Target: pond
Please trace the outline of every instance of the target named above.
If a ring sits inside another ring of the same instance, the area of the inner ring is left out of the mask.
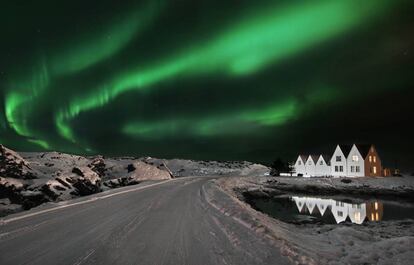
[[[316,197],[307,197],[283,195],[271,199],[259,198],[248,199],[248,203],[254,208],[284,222],[300,224],[301,223],[338,224],[345,223],[362,224],[365,222],[376,222],[392,220],[414,219],[414,204],[408,202],[384,200],[372,199],[360,199],[341,197],[322,198]]]

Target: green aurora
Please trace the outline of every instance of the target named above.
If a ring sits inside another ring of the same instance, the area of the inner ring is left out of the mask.
[[[65,3],[62,7],[49,6],[47,1],[36,6],[7,4],[0,14],[9,35],[8,41],[2,43],[2,55],[0,87],[2,94],[3,108],[0,118],[0,142],[12,148],[41,151],[56,150],[75,153],[117,155],[147,155],[204,159],[243,159],[267,162],[277,155],[290,156],[301,151],[344,141],[372,141],[387,151],[405,153],[393,149],[389,137],[396,132],[385,131],[378,117],[373,126],[365,127],[367,115],[357,116],[363,104],[381,103],[411,92],[412,81],[406,71],[412,46],[412,37],[407,34],[413,24],[408,15],[411,5],[404,1],[315,0],[311,1],[264,1],[260,4],[249,1],[230,2],[158,1],[114,3],[105,0],[100,4]],[[402,109],[391,112],[378,111],[383,119],[389,120]],[[313,144],[303,139],[322,130]],[[16,13],[29,14],[16,23],[12,18]],[[354,125],[363,127],[352,135],[346,131]],[[343,113],[348,107],[354,120],[347,120]]]

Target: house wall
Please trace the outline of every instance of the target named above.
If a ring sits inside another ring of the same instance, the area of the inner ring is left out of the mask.
[[[363,177],[365,174],[365,162],[356,145],[353,145],[347,159],[347,176],[350,177]],[[357,160],[358,161],[353,161],[353,160],[354,155]],[[356,170],[359,168],[359,171]]]
[[[383,173],[381,160],[374,146],[372,146],[365,160],[364,167],[365,165],[365,176],[376,177],[383,176]]]
[[[366,204],[364,203],[360,204],[353,204],[349,205],[348,214],[348,215],[353,223],[362,224],[364,221],[366,217]]]
[[[306,173],[305,162],[303,161],[302,160],[300,156],[299,156],[296,161],[294,167],[295,165],[295,172],[296,174],[300,174],[305,175]]]
[[[330,176],[331,174],[331,167],[328,165],[327,165],[322,156],[319,156],[318,160],[315,166],[315,176]]]
[[[332,156],[331,161],[331,175],[334,176],[341,177],[347,176],[346,158],[343,153],[339,146],[337,146]],[[339,156],[341,157],[341,161],[336,161],[336,157]],[[339,170],[341,165],[343,170],[341,173]],[[335,167],[337,166],[338,167],[338,171],[335,171]]]
[[[331,207],[331,211],[337,223],[341,223],[341,222],[345,221],[348,215],[348,204],[340,201],[334,201]]]
[[[309,156],[306,162],[306,174],[304,176],[308,177],[315,176],[315,163],[314,163],[312,158],[310,157],[312,156]]]

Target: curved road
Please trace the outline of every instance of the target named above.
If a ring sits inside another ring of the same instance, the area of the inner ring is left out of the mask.
[[[236,222],[233,218],[222,213],[207,202],[203,187],[210,178],[182,178],[141,187],[130,187],[119,189],[93,197],[79,199],[53,208],[41,207],[37,209],[5,218],[0,226],[0,265],[37,264],[153,264],[195,264],[199,265],[218,264],[285,264],[289,263],[275,247],[252,231]]]

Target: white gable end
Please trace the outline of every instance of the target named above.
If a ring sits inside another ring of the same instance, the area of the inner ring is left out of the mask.
[[[354,144],[351,149],[351,150],[347,159],[347,176],[352,177],[361,177],[365,175],[365,170],[364,165],[365,167],[364,159],[360,153],[358,149],[355,144]]]
[[[331,175],[334,176],[340,177],[340,176],[344,177],[347,176],[347,170],[346,164],[347,166],[347,160],[338,144],[333,154],[330,163],[331,161]]]

